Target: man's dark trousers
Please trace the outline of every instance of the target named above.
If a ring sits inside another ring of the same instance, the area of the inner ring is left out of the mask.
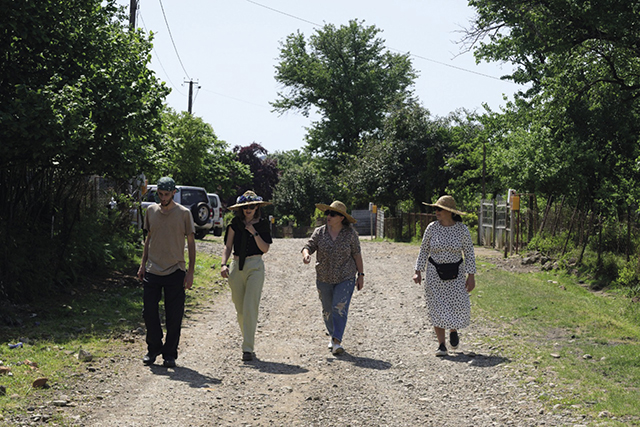
[[[176,359],[178,355],[177,350],[180,338],[182,317],[184,313],[185,301],[184,279],[186,273],[179,269],[175,272],[166,276],[162,276],[146,273],[143,282],[144,286],[143,303],[143,316],[147,331],[146,340],[149,354],[162,354],[164,359]],[[166,339],[164,345],[162,341],[163,333],[160,319],[159,304],[163,290],[166,322]]]

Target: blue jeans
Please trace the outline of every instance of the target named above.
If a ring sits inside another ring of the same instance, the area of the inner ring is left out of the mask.
[[[323,318],[328,332],[332,338],[342,341],[343,336],[347,321],[350,302],[355,288],[355,278],[351,278],[337,284],[331,284],[320,282],[316,283],[322,306]]]

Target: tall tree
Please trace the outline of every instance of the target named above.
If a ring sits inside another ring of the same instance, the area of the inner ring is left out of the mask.
[[[156,149],[162,102],[168,91],[148,67],[152,46],[149,38],[137,31],[128,31],[126,21],[113,0],[73,0],[63,1],[44,0],[35,2],[2,1],[3,17],[0,21],[0,199],[0,240],[6,243],[0,248],[0,297],[19,298],[45,294],[48,287],[73,280],[85,266],[93,270],[106,264],[106,250],[100,245],[108,245],[115,231],[109,229],[104,239],[96,235],[101,230],[95,219],[92,223],[93,238],[89,240],[81,234],[86,225],[81,222],[96,211],[88,210],[88,175],[98,175],[124,179],[134,176],[151,164],[151,155]],[[32,264],[34,258],[48,268],[34,270]]]
[[[447,174],[442,171],[447,155],[448,138],[445,120],[431,119],[430,112],[417,103],[413,102],[393,110],[385,119],[381,132],[374,137],[367,139],[359,152],[344,169],[348,188],[353,192],[358,204],[362,205],[370,201],[387,206],[395,213],[396,204],[401,201],[412,200],[416,208],[420,208],[422,201],[430,201],[433,195],[439,195],[447,186]]]
[[[410,89],[416,77],[408,55],[394,54],[384,50],[384,40],[378,37],[380,30],[373,26],[366,26],[354,19],[348,25],[337,28],[331,24],[327,24],[306,40],[302,33],[291,34],[281,46],[279,63],[276,67],[276,80],[289,91],[278,93],[278,99],[272,103],[275,110],[281,113],[291,110],[299,111],[307,117],[313,107],[322,118],[313,123],[306,137],[309,149],[332,159],[344,160],[343,154],[355,154],[362,137],[378,130],[390,105],[411,96]]]
[[[218,139],[211,125],[205,122],[199,117],[194,116],[186,112],[177,113],[169,108],[163,115],[162,139],[163,149],[158,156],[154,173],[151,177],[170,175],[180,184],[205,187],[210,192],[216,192],[223,199],[236,196],[236,186],[248,184],[251,180],[251,172],[249,166],[238,160],[236,154],[229,149],[229,145],[224,141]]]
[[[509,106],[509,118],[505,122],[516,126],[499,132],[505,136],[496,140],[504,154],[508,152],[520,160],[520,168],[523,164],[531,176],[545,176],[546,181],[561,184],[548,186],[538,182],[548,192],[561,191],[588,201],[611,197],[620,192],[610,190],[622,183],[638,182],[637,160],[640,156],[640,116],[640,50],[637,42],[640,38],[638,1],[593,0],[587,3],[567,0],[536,1],[475,0],[469,4],[477,8],[478,14],[466,38],[479,59],[506,61],[516,64],[517,70],[507,78],[531,85],[528,90],[521,93],[517,102]],[[547,149],[544,156],[534,146]],[[518,134],[523,137],[518,141],[513,137]]]

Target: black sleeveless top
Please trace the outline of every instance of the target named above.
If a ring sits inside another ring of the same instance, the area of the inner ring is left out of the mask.
[[[248,256],[264,254],[258,247],[253,235],[246,229],[241,217],[234,217],[231,223],[226,230],[224,240],[226,243],[228,232],[230,227],[234,230],[233,255],[240,257],[239,258],[239,269],[242,270],[244,265],[245,258]],[[265,243],[271,244],[272,240],[269,221],[265,218],[262,218],[253,226]]]

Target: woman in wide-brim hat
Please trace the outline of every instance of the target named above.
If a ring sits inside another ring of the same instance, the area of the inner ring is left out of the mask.
[[[470,304],[469,293],[475,288],[475,274],[476,270],[473,244],[469,230],[462,222],[461,215],[467,214],[457,209],[455,199],[449,195],[441,196],[434,204],[422,202],[426,205],[434,207],[437,221],[431,222],[426,228],[416,262],[413,281],[420,284],[422,280],[421,272],[425,271],[425,292],[429,316],[437,337],[439,345],[435,356],[446,356],[448,352],[446,345],[446,329],[450,329],[449,344],[455,351],[459,345],[458,329],[469,326],[470,320]],[[451,277],[447,277],[445,270],[450,270]]]
[[[315,229],[312,235],[302,249],[303,263],[310,264],[312,254],[317,251],[316,260],[316,284],[322,306],[323,317],[327,331],[330,337],[329,348],[335,356],[344,353],[342,341],[347,321],[350,302],[355,288],[362,290],[364,282],[364,270],[358,234],[351,225],[357,221],[347,211],[346,206],[341,201],[335,201],[329,205],[323,204],[316,204],[317,208],[326,214],[326,224]]]
[[[265,277],[265,271],[262,255],[268,251],[272,240],[269,221],[261,216],[261,207],[272,203],[265,201],[253,191],[248,191],[237,198],[235,205],[228,207],[236,212],[232,222],[227,227],[224,239],[225,244],[221,261],[221,276],[228,279],[232,295],[232,300],[236,309],[238,322],[243,336],[242,351],[242,360],[251,362],[255,357],[254,349],[260,299]],[[233,251],[233,256],[230,266],[228,261]]]

